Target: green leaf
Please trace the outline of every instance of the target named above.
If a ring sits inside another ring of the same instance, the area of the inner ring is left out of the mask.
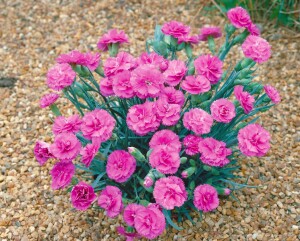
[[[170,215],[170,211],[163,209],[163,213],[166,219],[167,223],[177,230],[179,231],[184,229],[180,227],[175,224],[172,220]]]

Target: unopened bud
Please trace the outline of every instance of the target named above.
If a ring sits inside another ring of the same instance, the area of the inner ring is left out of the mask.
[[[229,188],[215,187],[219,195],[226,195],[226,196],[230,195],[231,191]]]
[[[243,31],[243,32],[235,37],[232,42],[233,42],[233,45],[235,45],[239,43],[243,43],[246,38],[249,34],[250,33],[246,30]]]
[[[145,157],[137,148],[133,147],[128,147],[128,152],[134,157],[135,157],[136,160],[140,162],[146,162],[146,158]]]
[[[150,176],[146,176],[144,180],[144,183],[143,183],[146,188],[148,188],[152,186],[154,182],[152,178]]]
[[[237,71],[241,70],[245,68],[252,67],[256,64],[255,63],[252,59],[246,58],[245,58],[236,65],[235,70]]]
[[[190,167],[186,169],[181,173],[182,178],[187,178],[194,174],[196,170],[196,167]]]
[[[181,157],[180,159],[180,163],[183,164],[185,164],[187,161],[187,157]]]

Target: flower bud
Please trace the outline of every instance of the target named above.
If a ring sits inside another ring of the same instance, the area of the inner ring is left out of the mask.
[[[144,181],[143,185],[147,188],[151,187],[153,185],[154,181],[150,176],[146,176],[144,180]]]
[[[180,159],[180,163],[183,164],[185,164],[187,161],[187,157],[181,157]]]
[[[211,171],[212,169],[212,167],[205,165],[204,164],[203,169],[206,171]]]
[[[192,159],[189,160],[191,166],[195,167],[196,166],[196,162]]]
[[[238,78],[241,79],[248,78],[252,76],[250,75],[256,71],[254,70],[252,70],[248,68],[246,69],[242,69],[239,73]]]
[[[187,178],[194,174],[196,170],[196,167],[190,167],[186,169],[181,173],[182,178]]]
[[[233,45],[235,45],[239,43],[243,43],[246,38],[249,34],[250,33],[246,30],[244,30],[241,34],[237,35],[232,41]]]
[[[137,161],[142,162],[146,162],[146,158],[145,157],[137,148],[133,147],[128,147],[128,151]]]
[[[244,59],[237,64],[235,68],[236,71],[239,71],[245,68],[252,67],[256,64],[255,63],[252,59],[246,58]]]
[[[226,195],[226,196],[230,195],[231,191],[229,188],[215,187],[219,195]]]

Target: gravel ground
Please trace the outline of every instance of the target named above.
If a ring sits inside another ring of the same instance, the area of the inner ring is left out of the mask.
[[[115,228],[122,223],[122,219],[107,219],[103,213],[90,209],[85,212],[74,211],[71,207],[68,195],[63,191],[51,191],[49,171],[54,162],[50,162],[41,168],[34,158],[32,151],[35,139],[52,140],[51,131],[51,114],[46,110],[41,110],[38,105],[38,101],[42,94],[46,93],[45,76],[48,68],[53,65],[57,55],[76,48],[82,51],[95,50],[98,37],[110,28],[115,27],[125,30],[128,34],[132,44],[125,48],[136,55],[144,49],[145,36],[152,36],[154,24],[173,19],[191,24],[195,31],[204,24],[215,24],[224,26],[226,20],[216,15],[204,17],[202,13],[197,15],[202,6],[200,0],[193,6],[193,1],[174,0],[170,1],[123,1],[97,1],[45,0],[41,1],[27,0],[4,1],[0,1],[0,54],[2,62],[0,66],[0,78],[17,78],[17,82],[14,88],[0,88],[1,103],[0,130],[0,240],[125,240],[116,234]],[[282,103],[263,115],[262,120],[264,127],[270,131],[272,136],[272,148],[266,157],[241,160],[242,170],[241,175],[250,176],[249,183],[262,186],[256,189],[245,189],[237,193],[240,203],[233,200],[221,200],[221,204],[217,211],[205,215],[204,220],[193,225],[189,222],[182,223],[184,230],[179,232],[171,229],[157,240],[290,240],[300,240],[300,165],[299,161],[300,147],[300,120],[299,116],[300,100],[299,72],[300,67],[299,50],[299,34],[287,29],[272,30],[266,27],[262,35],[272,43],[273,55],[269,62],[259,68],[256,80],[272,84],[281,91]],[[58,104],[64,108],[64,113],[72,113],[68,103],[61,99]],[[240,49],[236,49],[231,59],[242,56]],[[196,222],[199,214],[193,213]]]

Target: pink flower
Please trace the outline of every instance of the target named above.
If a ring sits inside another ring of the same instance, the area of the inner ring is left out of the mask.
[[[103,78],[100,82],[100,91],[102,95],[107,97],[110,96],[114,95],[115,94],[113,90],[113,83],[112,78]]]
[[[85,56],[85,63],[83,65],[87,67],[90,71],[94,71],[99,66],[100,60],[100,56],[102,56],[98,53],[93,54],[91,53],[85,53],[84,58]]]
[[[171,21],[164,24],[163,25],[161,29],[161,30],[164,34],[173,36],[175,38],[179,38],[180,36],[184,36],[190,33],[190,28],[189,26],[185,26],[183,23],[175,21]]]
[[[270,85],[266,85],[265,84],[264,89],[267,95],[271,100],[274,104],[278,104],[281,100],[281,98],[278,91],[275,89],[277,88],[275,88]]]
[[[154,183],[153,179],[149,176],[146,176],[143,183],[144,187],[149,188],[154,184]]]
[[[173,60],[169,62],[169,64],[168,69],[163,73],[165,78],[165,82],[171,86],[175,86],[178,85],[185,75],[188,69],[187,68],[184,62],[180,60]]]
[[[236,27],[237,28],[241,28],[245,27],[245,28],[249,26],[252,22],[250,17],[248,13],[244,8],[240,7],[236,7],[231,9],[227,12],[227,17],[228,17],[232,25]]]
[[[184,185],[183,181],[178,177],[174,176],[170,176],[165,178],[160,178],[160,179],[156,181],[153,193],[153,196],[156,202],[166,209],[171,210],[175,208],[176,207],[181,207],[187,199],[187,192]]]
[[[195,68],[198,74],[207,78],[211,83],[211,84],[215,84],[221,79],[223,70],[222,72],[223,63],[218,57],[214,56],[212,56],[208,54],[209,55],[203,55],[198,57],[194,62]]]
[[[55,66],[50,69],[49,70],[47,74],[47,83],[48,87],[54,90],[56,90],[58,91],[63,89],[68,86],[72,85],[73,82],[75,78],[76,74],[70,66],[71,65],[65,64],[56,64]]]
[[[97,45],[98,49],[102,50],[103,51],[107,51],[110,44],[118,43],[120,44],[124,43],[128,43],[128,37],[125,33],[125,32],[121,30],[119,31],[116,29],[111,29],[105,34],[101,37],[100,38]]]
[[[224,98],[216,100],[212,103],[210,108],[212,117],[217,121],[219,122],[228,123],[236,116],[235,107],[233,103],[228,100]]]
[[[119,52],[116,57],[109,57],[105,62],[103,68],[104,66],[104,72],[106,77],[109,77],[125,70],[132,70],[137,67],[137,63],[135,58],[131,55],[125,52]]]
[[[191,156],[195,155],[199,153],[198,146],[199,142],[203,139],[201,137],[194,135],[187,135],[183,140],[183,144],[185,148],[185,152],[186,154]]]
[[[213,138],[209,137],[204,139],[200,142],[198,146],[199,148],[199,153],[201,153],[201,157],[200,158],[203,163],[210,166],[222,167],[228,164],[231,161],[226,157],[228,156],[232,154],[232,153],[231,149],[227,148],[226,147],[226,143],[221,141],[219,141]]]
[[[79,131],[81,126],[82,122],[80,118],[77,114],[74,115],[69,117],[65,117],[61,116],[56,117],[54,123],[52,127],[52,130],[55,135],[62,133],[75,133]]]
[[[249,156],[256,156],[260,157],[265,155],[270,148],[270,140],[271,138],[269,132],[264,129],[263,127],[258,124],[250,124],[245,127],[239,130],[238,137],[238,145],[240,150],[244,155]]]
[[[115,94],[117,96],[121,98],[130,98],[134,97],[134,91],[132,86],[130,82],[131,72],[126,70],[127,71],[123,71],[110,78],[112,78],[113,86],[112,84],[113,91]]]
[[[244,110],[245,113],[248,114],[252,111],[253,107],[253,105],[255,101],[254,97],[249,94],[248,92],[244,91],[243,90],[243,86],[239,85],[236,85],[234,89],[234,94],[236,98],[237,99]]]
[[[231,190],[229,188],[225,188],[224,190],[224,194],[228,196],[229,194],[230,196]]]
[[[168,68],[168,60],[163,58],[163,56],[161,56],[154,52],[150,53],[149,54],[145,52],[146,53],[142,53],[138,60],[138,64],[140,65],[147,64],[151,64],[155,66],[161,71],[163,72],[164,71]]]
[[[85,147],[81,149],[80,154],[82,156],[81,159],[82,163],[87,167],[89,167],[92,161],[96,155],[100,147],[98,143],[97,144],[93,143],[90,143],[85,146]]]
[[[52,105],[59,97],[59,95],[55,93],[47,93],[49,94],[45,94],[40,100],[40,106],[41,108],[45,108]]]
[[[97,197],[92,186],[82,181],[80,182],[72,188],[71,195],[71,201],[74,207],[75,208],[82,211],[87,210],[90,206],[96,199]]]
[[[208,113],[201,109],[195,108],[194,108],[184,114],[183,120],[183,124],[185,127],[187,129],[192,131],[196,134],[200,135],[209,133],[212,125],[213,123],[213,119]]]
[[[250,33],[251,35],[256,36],[260,36],[260,29],[257,27],[258,26],[252,23],[247,27],[247,29]]]
[[[180,152],[181,148],[181,144],[179,138],[179,137],[177,134],[170,130],[168,130],[164,129],[166,130],[161,130],[156,132],[151,139],[149,143],[150,148],[152,149],[156,148],[160,146],[167,146],[177,151],[178,152]]]
[[[134,238],[140,239],[141,237],[138,233],[134,232],[126,232],[125,228],[120,226],[116,228],[118,229],[117,230],[119,234],[124,236],[125,238],[126,236],[126,241],[134,241]]]
[[[179,90],[177,90],[173,87],[166,87],[164,88],[163,88],[159,97],[163,100],[169,103],[170,104],[180,104],[178,105],[183,106],[185,101],[185,98],[183,92]]]
[[[69,162],[76,158],[76,157],[79,153],[81,148],[81,144],[80,142],[73,133],[61,133],[56,136],[54,142],[50,147],[50,150],[53,155],[58,159],[64,162]]]
[[[260,64],[267,61],[270,58],[271,54],[271,47],[269,43],[264,39],[260,37],[251,35],[249,36],[248,36],[242,45],[242,49],[245,56]]]
[[[205,77],[199,75],[199,76],[196,77],[192,76],[186,76],[185,80],[181,83],[181,88],[185,90],[191,94],[199,94],[207,92],[211,89],[211,85],[209,80]]]
[[[122,197],[122,193],[120,189],[114,186],[107,185],[105,189],[104,188],[98,198],[98,205],[102,208],[106,210],[108,217],[113,218],[120,214],[120,213],[123,208]]]
[[[178,44],[180,44],[184,42],[185,43],[193,44],[197,44],[199,43],[199,39],[198,36],[192,36],[184,35],[186,36],[182,36],[178,37]]]
[[[149,160],[151,167],[155,168],[160,172],[164,174],[172,174],[176,173],[180,165],[180,157],[178,151],[174,150],[175,149],[168,146],[162,145],[154,148],[149,157]]]
[[[196,208],[204,212],[208,212],[213,210],[217,208],[219,205],[219,200],[217,190],[212,186],[208,184],[204,184],[196,187],[194,191],[194,200],[193,202]]]
[[[83,122],[81,126],[81,130],[83,134],[84,137],[90,140],[94,139],[98,139],[100,142],[104,142],[108,140],[112,135],[112,133],[116,123],[115,119],[105,110],[100,109],[96,109],[92,111],[87,113],[86,113],[82,120]]]
[[[134,224],[135,218],[138,212],[141,208],[144,208],[142,207],[144,206],[140,205],[134,203],[130,203],[132,204],[129,204],[125,207],[123,215],[124,221],[130,226],[134,226]]]
[[[134,172],[136,168],[136,161],[134,157],[127,152],[123,150],[115,150],[109,155],[107,160],[106,171],[109,178],[119,183],[122,183],[127,181],[131,176]]]
[[[54,190],[66,187],[67,186],[71,183],[73,175],[75,174],[75,165],[71,162],[67,163],[63,162],[59,162],[55,164],[50,173],[52,177],[52,181],[51,188]]]
[[[40,141],[38,140],[35,145],[34,150],[34,154],[36,158],[40,165],[44,165],[48,159],[53,157],[53,156],[50,151],[50,144],[46,143],[47,142]]]
[[[152,206],[148,206],[150,207],[142,207],[138,212],[135,218],[134,225],[135,228],[140,235],[149,239],[153,239],[157,237],[162,234],[164,230],[166,225],[165,218],[164,214],[157,208]]]
[[[153,102],[145,102],[144,104],[136,105],[132,106],[129,110],[127,116],[126,121],[129,129],[136,133],[138,135],[142,136],[147,134],[147,133],[155,131],[159,127],[160,123],[160,119],[157,115],[156,110],[156,108]]]
[[[170,104],[167,102],[161,99],[160,99],[156,101],[155,104],[157,110],[157,114],[160,118],[162,122],[163,125],[168,126],[172,126],[176,124],[180,118],[180,113],[181,109],[180,105],[176,104]]]
[[[200,33],[199,38],[200,41],[207,41],[209,37],[216,38],[218,38],[222,36],[222,33],[220,28],[218,27],[213,26],[209,27],[204,27],[200,29]]]
[[[145,64],[138,67],[134,70],[132,71],[131,76],[130,82],[136,94],[139,98],[144,99],[150,97],[157,97],[159,94],[163,86],[164,79],[162,73],[153,65],[149,64]]]

